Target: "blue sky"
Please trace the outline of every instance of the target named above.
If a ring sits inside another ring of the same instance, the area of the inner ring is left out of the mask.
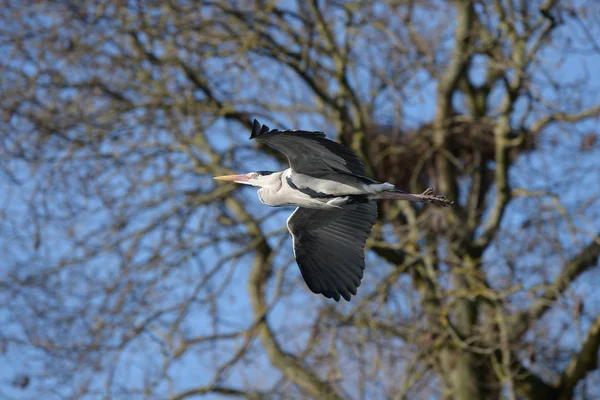
[[[12,170],[25,182],[16,186],[4,173],[0,175],[0,247],[6,259],[0,270],[5,275],[14,271],[19,277],[40,276],[43,271],[54,268],[61,258],[75,256],[69,230],[78,238],[99,227],[99,239],[117,239],[106,227],[122,212],[129,221],[128,229],[140,228],[153,221],[170,206],[181,204],[181,193],[188,188],[208,189],[215,185],[210,176],[200,176],[185,172],[191,161],[179,154],[171,156],[158,155],[149,161],[146,169],[129,174],[106,163],[105,177],[98,185],[119,206],[110,211],[97,198],[84,193],[89,165],[83,160],[65,171],[42,168],[36,171],[21,163],[9,161]],[[44,300],[66,313],[82,311],[76,299],[80,292],[98,293],[98,304],[86,312],[91,316],[109,318],[102,309],[103,295],[100,289],[128,267],[127,275],[139,291],[139,298],[131,298],[127,312],[141,320],[148,315],[137,311],[147,295],[156,309],[166,307],[192,293],[197,276],[214,267],[220,257],[243,247],[247,241],[243,236],[238,242],[227,241],[193,252],[189,260],[179,263],[176,254],[169,253],[177,244],[169,231],[167,245],[157,251],[167,261],[153,270],[145,270],[144,266],[162,240],[160,228],[144,237],[129,267],[115,263],[132,244],[127,241],[117,242],[115,248],[76,266],[79,276],[70,275],[73,268],[56,275],[55,298]],[[510,173],[514,187],[552,187],[562,204],[570,208],[582,207],[582,187],[590,194],[598,193],[598,149],[588,153],[577,153],[583,135],[597,130],[597,121],[591,121],[573,129],[553,128],[542,136],[540,145],[545,151],[524,156]],[[251,308],[247,301],[246,281],[253,257],[246,256],[223,265],[199,297],[203,298],[231,276],[216,310],[221,314],[217,325],[212,322],[210,305],[200,304],[192,306],[181,331],[190,336],[228,332],[247,327],[251,322]],[[164,357],[171,357],[160,337],[173,318],[169,313],[157,320],[150,330],[129,346],[118,361],[108,357],[106,363],[116,365],[114,389],[141,385],[157,373]],[[280,301],[268,316],[273,328],[282,332],[284,349],[297,352],[306,340],[304,327],[314,319],[316,310],[330,302],[312,294],[301,283],[290,295]],[[270,243],[281,251],[274,260],[277,272],[285,267],[284,283],[301,281],[300,273],[292,260],[291,242],[283,228],[290,209],[275,211],[259,204],[253,188],[242,188],[234,193],[257,216],[269,216],[261,224],[265,232],[273,232]],[[230,343],[225,342],[190,353],[170,366],[171,387],[177,391],[209,382],[214,363],[232,356],[232,346],[241,344],[241,339]],[[69,201],[82,208],[73,225],[63,223],[60,218],[42,227],[40,249],[34,250],[35,241],[28,240],[37,223],[30,218],[28,202],[34,191],[43,188],[49,175],[64,173],[69,181],[57,189],[80,190],[74,198],[59,190],[51,196],[47,206],[52,213],[62,212]],[[399,114],[395,103],[382,101],[375,114],[384,122],[400,120],[407,126],[415,126],[432,119],[435,103],[435,83],[426,73],[418,73],[409,83],[410,89],[420,88],[415,97],[405,98]],[[505,261],[508,248],[526,243],[515,243],[512,237],[522,237],[520,226],[529,213],[543,213],[542,206],[548,201],[516,200],[507,213],[498,242],[484,257],[500,283],[508,276]],[[554,93],[542,87],[542,94],[548,98],[565,96],[564,106],[580,107],[596,101],[600,80],[592,71],[600,65],[600,56],[571,54],[560,70],[551,70],[563,82],[586,76],[588,93]],[[40,388],[38,380],[33,382],[29,391],[16,390],[10,383],[16,376],[41,370],[41,353],[10,344],[0,359],[0,396],[22,398]],[[543,247],[518,260],[518,268],[525,284],[533,284],[529,274],[542,264],[547,265],[548,280],[554,276],[561,261],[570,255],[572,236],[564,221],[549,219],[548,226],[560,228],[563,233],[555,237],[567,254],[555,254],[551,246]],[[231,385],[244,384],[267,388],[280,378],[280,373],[271,368],[258,342],[253,340],[251,367],[234,367],[224,380]],[[259,72],[275,88],[288,87],[277,93],[282,105],[312,105],[312,98],[305,87],[294,78],[294,74],[263,63]],[[210,143],[219,150],[249,146],[247,129],[218,119],[211,127]],[[259,118],[273,128],[323,129],[332,138],[331,126],[318,116],[306,113],[293,116],[272,112],[271,120]],[[185,225],[189,243],[199,245],[213,233],[210,227],[202,227],[202,221],[215,218],[221,210],[211,204],[191,211]],[[133,120],[120,127],[131,128],[132,140],[140,143],[134,150],[146,155],[170,138],[159,126],[150,131]],[[242,148],[228,165],[243,172],[278,168],[278,162]],[[363,287],[354,301],[360,301],[367,288],[389,269],[370,253],[369,264]],[[35,301],[40,292],[33,289],[9,300],[10,290],[1,290],[0,297],[14,309],[23,306],[24,317],[29,316],[26,299]],[[573,287],[585,295],[586,305],[600,312],[598,295],[593,296],[589,281],[599,278],[596,270]],[[600,220],[595,208],[588,204],[574,221],[593,232]],[[0,335],[23,335],[12,319],[16,313],[3,310],[0,314],[3,327]],[[138,189],[135,184],[149,182],[155,175],[168,172],[176,177],[172,187],[158,184]],[[574,156],[580,169],[577,185],[564,178],[565,165],[573,165]],[[409,293],[397,293],[407,314],[411,295],[406,279],[402,280],[397,287]],[[258,93],[272,93],[255,82],[240,96],[249,101]],[[104,378],[82,368],[77,383],[90,376],[101,393]],[[148,213],[139,213],[134,201],[163,201]],[[217,77],[224,76],[224,65],[217,61],[204,66]],[[112,149],[109,141],[101,152],[126,153],[119,142]],[[240,227],[221,227],[223,236],[244,230]],[[151,291],[148,287],[161,273],[165,276]],[[47,325],[48,332],[55,331],[60,338],[60,326]],[[63,333],[65,340],[77,337],[77,331]],[[343,312],[353,306],[341,303],[335,306]],[[572,333],[563,337],[569,346],[574,341]],[[160,382],[161,391],[169,391],[169,382]],[[71,381],[58,385],[67,392],[71,387]],[[115,324],[126,322],[125,316],[115,316]],[[585,235],[577,233],[579,244],[586,242]],[[557,59],[556,53],[544,54],[550,60]],[[173,170],[168,170],[168,161],[177,163]],[[228,81],[221,81],[221,90],[226,91]],[[191,130],[182,123],[182,131]],[[108,304],[117,302],[114,295]],[[356,84],[361,84],[359,71]]]

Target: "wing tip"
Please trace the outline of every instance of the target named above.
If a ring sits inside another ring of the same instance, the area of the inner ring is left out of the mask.
[[[255,120],[254,118],[252,130],[251,134],[250,139],[253,139],[261,135],[270,131],[270,128],[266,125],[261,125],[256,118]]]
[[[350,302],[353,295],[355,296],[357,292],[356,288],[347,287],[346,290],[334,289],[336,290],[326,290],[316,291],[311,289],[312,292],[316,294],[320,294],[329,299],[333,299],[334,301],[339,302],[341,298],[342,298],[348,302]]]
[[[355,287],[347,287],[343,288],[335,287],[337,288],[318,287],[314,287],[313,283],[305,280],[307,286],[312,293],[321,295],[328,299],[334,300],[335,302],[339,302],[342,298],[349,302],[354,294],[355,297],[359,285]]]

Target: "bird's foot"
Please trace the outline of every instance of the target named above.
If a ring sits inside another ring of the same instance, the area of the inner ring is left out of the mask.
[[[436,205],[447,207],[453,204],[454,202],[447,199],[445,195],[440,194],[436,194],[435,188],[429,187],[420,195],[423,201]]]

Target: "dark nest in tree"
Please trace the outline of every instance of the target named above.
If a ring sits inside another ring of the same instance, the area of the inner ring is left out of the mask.
[[[449,164],[452,169],[451,176],[457,178],[469,176],[476,171],[483,171],[483,185],[488,188],[493,182],[493,175],[496,145],[492,124],[488,123],[461,120],[457,118],[448,124],[446,143],[442,149],[435,150],[432,124],[428,123],[416,130],[404,130],[384,125],[372,125],[366,129],[366,154],[374,179],[384,182],[389,182],[404,190],[418,191],[435,184],[434,154],[438,151],[443,151],[449,159]],[[534,150],[536,146],[536,138],[525,131],[513,132],[508,136],[511,143],[509,154],[509,162],[511,163],[522,154]],[[351,143],[347,135],[343,138],[346,143]]]

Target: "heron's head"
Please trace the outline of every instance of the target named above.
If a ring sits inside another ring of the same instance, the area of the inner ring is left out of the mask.
[[[216,180],[232,181],[237,183],[249,185],[254,186],[263,187],[267,186],[273,182],[274,178],[277,179],[272,171],[259,171],[255,172],[252,172],[245,174],[219,176],[212,178]]]

